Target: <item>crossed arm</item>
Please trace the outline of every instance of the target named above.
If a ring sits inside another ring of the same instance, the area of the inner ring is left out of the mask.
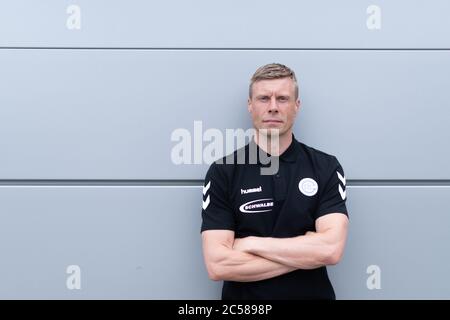
[[[250,237],[235,239],[233,230],[207,230],[202,233],[203,253],[209,277],[214,281],[222,280],[246,282],[262,280],[274,277],[299,269],[312,269],[327,265],[333,265],[339,262],[343,253],[347,234],[348,220],[346,215],[339,213],[333,213],[322,216],[316,220],[316,232],[308,232],[304,235],[290,238]]]

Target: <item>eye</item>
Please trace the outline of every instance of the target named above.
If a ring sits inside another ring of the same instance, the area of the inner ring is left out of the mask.
[[[280,96],[279,98],[278,96],[278,101],[283,102],[287,102],[289,99],[289,97],[285,96]]]
[[[268,96],[262,96],[258,97],[258,100],[262,102],[266,102],[270,99],[269,98]]]

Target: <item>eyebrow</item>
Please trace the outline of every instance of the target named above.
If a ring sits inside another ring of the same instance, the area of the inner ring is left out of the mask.
[[[276,95],[276,98],[288,98],[292,97],[288,94],[279,94],[281,95]],[[255,96],[257,98],[271,97],[270,96],[272,95],[268,94],[260,94]]]

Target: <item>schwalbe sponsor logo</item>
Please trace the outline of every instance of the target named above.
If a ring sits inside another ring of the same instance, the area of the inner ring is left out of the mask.
[[[273,198],[267,198],[263,199],[259,199],[247,202],[243,204],[239,207],[239,210],[243,213],[256,213],[267,212],[272,211],[274,205]]]

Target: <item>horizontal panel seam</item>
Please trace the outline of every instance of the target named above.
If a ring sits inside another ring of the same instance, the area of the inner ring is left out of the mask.
[[[18,187],[22,186],[29,187],[39,186],[46,187],[198,187],[204,184],[203,179],[170,179],[166,180],[162,179],[77,179],[0,179],[0,187]],[[372,179],[368,180],[358,179],[347,179],[347,186],[353,188],[376,187],[450,187],[450,180],[445,179],[439,180],[425,180],[417,179],[413,180],[389,179]]]
[[[240,48],[232,47],[228,48],[224,47],[217,48],[211,47],[92,47],[86,46],[88,47],[78,46],[80,47],[48,46],[44,47],[40,46],[0,46],[0,50],[132,50],[165,51],[450,51],[450,48],[331,48],[333,47],[327,48]]]

